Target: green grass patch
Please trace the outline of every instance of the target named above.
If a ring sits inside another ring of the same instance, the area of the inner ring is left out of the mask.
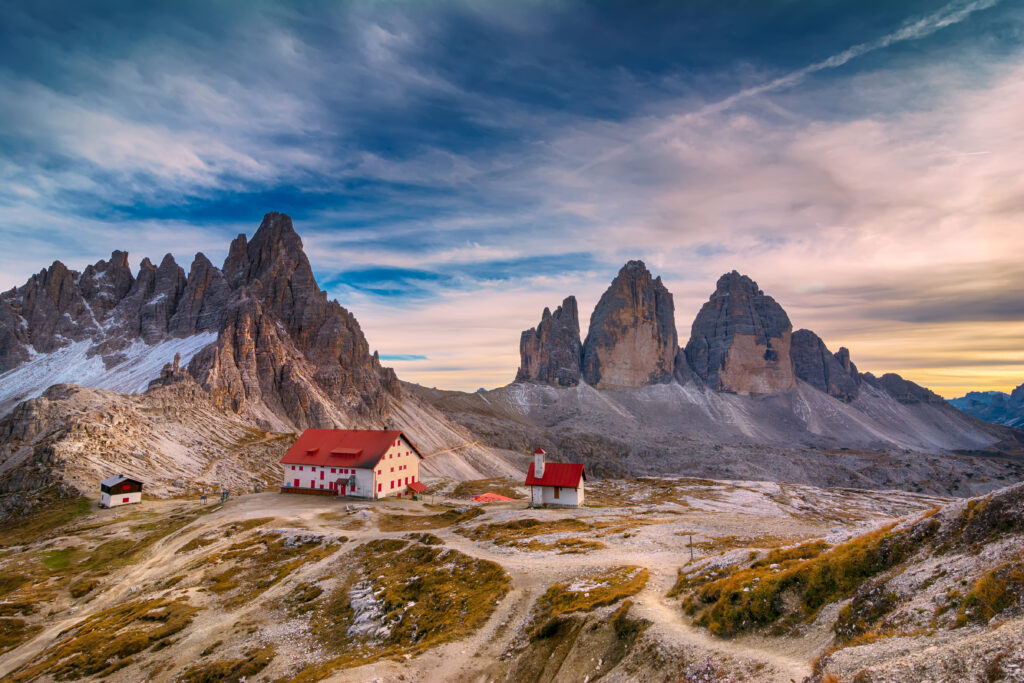
[[[92,508],[90,501],[83,497],[61,498],[54,492],[45,492],[41,495],[42,501],[36,510],[24,516],[7,519],[0,526],[0,547],[6,546],[31,544],[55,532],[73,521],[77,518],[90,512]]]
[[[552,585],[538,601],[535,609],[534,624],[536,633],[544,629],[545,625],[557,618],[570,613],[591,611],[600,607],[612,604],[637,593],[645,586],[648,579],[648,570],[637,566],[622,566],[601,572],[579,576],[572,583]]]
[[[72,564],[72,559],[76,552],[75,548],[63,548],[44,552],[41,556],[41,561],[44,566],[51,571],[59,571],[67,568]]]
[[[31,581],[30,577],[21,573],[10,571],[0,572],[0,597],[12,593]]]
[[[0,617],[0,654],[4,653],[19,646],[34,636],[43,629],[40,625],[31,624],[20,618]]]
[[[498,564],[470,557],[453,549],[392,539],[383,539],[358,546],[345,560],[352,570],[347,579],[325,599],[319,602],[310,620],[311,630],[322,648],[337,655],[329,660],[302,670],[293,681],[318,681],[342,666],[356,666],[383,658],[419,653],[443,643],[469,636],[489,619],[497,604],[509,589],[510,578]],[[376,615],[374,628],[364,633],[347,632],[354,621],[353,591],[358,588],[374,597]]]
[[[483,510],[475,508],[453,508],[439,514],[431,515],[379,514],[379,529],[384,532],[425,530],[448,527],[471,520],[483,514]]]
[[[484,524],[467,529],[459,530],[459,533],[475,541],[491,541],[498,545],[516,545],[518,541],[545,534],[569,532],[577,533],[590,530],[592,526],[581,520],[573,518],[564,518],[544,521],[534,518],[525,518],[508,522]]]
[[[179,680],[183,683],[234,683],[255,676],[268,666],[275,656],[275,650],[271,644],[266,646],[246,652],[243,658],[210,661],[188,668]]]
[[[960,610],[956,622],[957,627],[971,623],[986,623],[1005,610],[1016,605],[1024,594],[1024,554],[1015,560],[999,566],[987,572],[977,579],[960,604]]]
[[[205,576],[204,583],[212,593],[225,595],[225,606],[230,608],[248,602],[285,578],[306,563],[319,561],[335,552],[339,546],[317,535],[302,535],[291,537],[275,533],[261,533],[253,538],[232,545],[224,552],[212,554],[194,565],[193,569],[217,570]]]
[[[158,598],[133,601],[104,610],[83,620],[61,635],[61,639],[41,653],[33,660],[10,675],[7,680],[17,683],[45,677],[60,680],[91,676],[99,678],[110,675],[131,663],[135,655],[151,647],[158,648],[170,638],[188,626],[199,609],[191,605],[184,599],[174,601]]]
[[[69,587],[69,591],[72,598],[78,599],[92,592],[100,583],[99,579],[88,577],[84,577],[72,583]]]
[[[825,551],[810,544],[783,553],[790,553],[790,559],[775,563],[781,565],[773,569],[763,560],[750,567],[733,570],[723,577],[705,580],[700,577],[688,577],[690,585],[681,590],[691,590],[684,603],[687,612],[698,616],[696,622],[717,635],[727,635],[768,625],[776,625],[782,629],[811,620],[822,606],[849,597],[867,580],[905,560],[923,544],[938,528],[937,521],[918,525],[895,533],[890,526],[864,535]]]

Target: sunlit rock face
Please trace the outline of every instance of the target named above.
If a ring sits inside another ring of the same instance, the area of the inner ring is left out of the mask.
[[[653,278],[642,261],[629,261],[621,270],[601,298],[591,317],[588,335],[583,345],[582,370],[584,380],[593,387],[614,389],[643,386],[672,380],[678,348],[673,298],[659,278]]]
[[[686,347],[686,355],[695,373],[713,389],[744,394],[777,394],[794,389],[796,380],[790,355],[792,326],[786,313],[773,298],[764,294],[750,278],[733,271],[722,276],[717,282],[716,289],[693,322],[690,339]]]
[[[268,213],[250,242],[241,234],[232,244],[223,269],[218,269],[202,254],[197,254],[187,275],[168,253],[158,266],[143,258],[136,276],[129,269],[127,252],[117,251],[78,274],[58,261],[30,278],[24,285],[0,294],[0,373],[8,372],[0,389],[0,413],[24,399],[39,395],[49,384],[70,381],[122,391],[141,391],[153,378],[167,384],[190,374],[221,408],[248,413],[266,427],[289,428],[347,426],[357,420],[383,420],[401,391],[393,370],[381,366],[377,355],[372,353],[355,317],[318,287],[300,239],[286,214]],[[166,373],[150,366],[165,354]],[[61,365],[78,365],[63,373]],[[171,363],[178,353],[180,365]]]

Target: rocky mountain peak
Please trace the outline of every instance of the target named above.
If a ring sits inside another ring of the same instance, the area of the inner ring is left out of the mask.
[[[600,299],[591,317],[589,330],[582,351],[582,374],[585,381],[598,388],[614,388],[637,387],[671,380],[678,348],[673,299],[659,277],[653,279],[644,262],[632,259],[624,265]]]
[[[839,353],[833,355],[818,335],[809,330],[801,329],[792,333],[790,354],[793,364],[793,371],[797,378],[824,392],[847,403],[857,398],[859,391],[859,377],[855,367],[850,360],[848,350],[842,347]]]
[[[130,290],[134,280],[128,261],[128,252],[114,250],[109,260],[100,260],[96,264],[87,266],[79,278],[78,287],[96,317],[101,318],[112,309]]]
[[[196,254],[187,276],[171,254],[164,255],[158,267],[145,257],[133,278],[125,252],[118,251],[77,275],[58,262],[33,277],[23,286],[0,295],[0,373],[30,361],[33,353],[50,353],[78,341],[89,340],[88,357],[100,356],[107,369],[127,363],[140,341],[150,347],[169,342],[169,348],[188,348],[188,355],[160,377],[161,382],[178,381],[187,371],[219,405],[252,415],[262,423],[283,428],[351,425],[353,419],[378,419],[389,409],[388,395],[400,394],[398,378],[372,354],[355,317],[318,288],[300,239],[287,215],[269,212],[251,240],[240,234],[232,243],[222,273],[202,254]],[[196,337],[192,346],[174,340],[216,330],[215,343]]]
[[[522,333],[520,343],[521,363],[515,381],[525,381],[566,387],[578,385],[581,374],[580,365],[582,347],[581,343],[577,302],[574,296],[568,296],[553,314],[545,306],[540,324]]]
[[[685,353],[696,374],[714,389],[745,394],[750,393],[774,394],[790,390],[796,385],[790,353],[792,326],[784,310],[772,297],[766,295],[752,279],[734,270],[721,276],[708,302],[704,304],[693,323]]]

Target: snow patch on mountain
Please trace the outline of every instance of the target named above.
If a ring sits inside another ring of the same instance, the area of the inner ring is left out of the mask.
[[[149,346],[136,338],[120,355],[121,361],[108,369],[91,340],[76,341],[51,353],[33,355],[29,361],[0,376],[0,415],[22,401],[40,396],[47,388],[55,384],[66,383],[105,389],[131,394],[145,391],[150,381],[158,377],[164,365],[173,361],[176,354],[181,354],[181,364],[186,365],[197,352],[217,339],[216,332],[207,332],[187,337],[170,339]]]

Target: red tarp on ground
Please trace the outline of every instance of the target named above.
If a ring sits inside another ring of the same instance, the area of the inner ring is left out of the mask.
[[[514,501],[514,499],[494,493],[489,492],[474,497],[472,500],[478,502],[505,502]]]

